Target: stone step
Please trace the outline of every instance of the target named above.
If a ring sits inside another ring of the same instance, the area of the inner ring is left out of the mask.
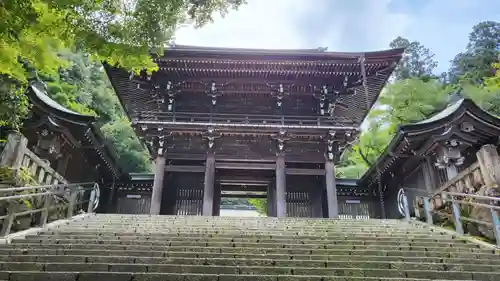
[[[423,225],[413,225],[409,224],[393,225],[358,224],[360,225],[348,224],[261,224],[239,223],[230,224],[208,223],[189,223],[185,222],[179,223],[151,222],[129,222],[125,221],[121,222],[88,222],[82,221],[81,223],[71,225],[78,226],[98,226],[111,225],[116,226],[125,225],[140,226],[144,225],[148,226],[183,227],[183,226],[190,227],[198,227],[205,228],[207,227],[238,228],[242,227],[247,228],[257,228],[288,229],[309,227],[315,229],[324,229],[347,228],[353,229],[362,228],[392,229],[396,228],[423,228]]]
[[[280,247],[283,245],[312,245],[326,247],[332,247],[336,245],[384,245],[417,246],[429,246],[429,242],[438,247],[445,247],[458,246],[463,247],[480,248],[475,244],[468,243],[462,240],[432,240],[415,242],[406,240],[346,240],[317,240],[269,239],[264,239],[260,240],[256,239],[247,241],[240,239],[225,239],[195,238],[188,241],[179,237],[167,239],[118,239],[115,237],[93,237],[65,238],[54,236],[31,236],[26,238],[14,239],[11,242],[18,243],[39,243],[62,244],[74,244],[78,243],[91,244],[114,244],[131,245],[135,244],[148,245],[163,245],[178,246],[182,245],[205,246],[215,245],[219,246],[230,245],[248,247],[258,245],[266,245]]]
[[[184,225],[189,226],[212,227],[237,227],[242,226],[246,227],[281,228],[299,228],[303,227],[322,228],[357,228],[361,227],[384,228],[390,228],[395,226],[400,227],[410,227],[415,225],[407,223],[397,225],[389,224],[339,224],[335,223],[329,224],[305,224],[283,223],[276,224],[270,223],[271,224],[255,223],[239,223],[237,222],[228,224],[228,223],[200,222],[201,223],[191,222],[158,222],[136,221],[121,221],[111,222],[107,221],[91,222],[83,220],[83,221],[78,222],[74,225],[118,225],[126,223],[132,225],[155,225],[178,226],[182,226]]]
[[[170,273],[147,273],[105,272],[43,272],[31,271],[24,272],[16,271],[6,272],[8,271],[0,272],[0,277],[10,281],[44,280],[59,281],[94,281],[98,280],[117,281],[128,281],[132,280],[137,281],[165,280],[172,281],[359,281],[363,280],[370,281],[444,281],[444,280],[432,278],[410,278],[400,277],[396,278],[390,277],[361,277],[351,276],[347,277],[339,276],[335,276],[305,275],[301,276],[293,275],[239,275],[217,274],[200,274],[186,273],[182,274]],[[494,281],[499,280],[497,275],[478,272],[474,273],[452,272],[445,274],[452,279],[446,279],[456,281],[471,280]],[[420,273],[410,272],[409,275],[423,275]],[[445,278],[444,275],[438,278]],[[430,272],[431,275],[436,272]]]
[[[84,220],[76,222],[77,225],[82,225],[86,224],[91,225],[105,225],[103,224],[117,225],[125,223],[133,225],[135,224],[160,225],[169,225],[180,226],[184,225],[193,226],[209,226],[232,227],[242,226],[273,227],[279,227],[283,228],[290,227],[306,227],[323,228],[346,227],[350,227],[354,228],[361,227],[378,227],[385,228],[397,226],[400,227],[410,226],[414,224],[409,223],[393,224],[380,224],[360,223],[356,224],[338,223],[332,223],[328,224],[324,223],[319,224],[313,223],[266,223],[236,222],[232,223],[214,222],[191,222],[187,221],[183,222],[162,222],[140,221],[89,221]]]
[[[355,226],[370,225],[376,226],[393,225],[391,226],[400,225],[407,225],[412,223],[407,221],[387,222],[375,220],[353,220],[349,221],[345,220],[344,221],[338,220],[323,220],[309,221],[298,218],[293,220],[280,219],[278,220],[247,220],[238,218],[234,220],[230,220],[226,219],[222,220],[202,219],[204,220],[196,219],[166,220],[138,219],[109,219],[98,217],[94,219],[84,219],[74,222],[77,223],[92,223],[96,224],[103,223],[121,223],[125,222],[130,223],[144,223],[167,224],[187,224],[192,225],[196,224],[201,225],[259,225],[263,226],[270,225],[280,225],[284,226],[291,225],[303,226],[307,225],[316,226]]]
[[[97,230],[106,229],[124,230],[128,229],[149,230],[164,231],[162,230],[175,231],[190,231],[197,232],[243,230],[247,231],[272,232],[296,232],[300,231],[317,232],[371,232],[388,233],[403,232],[428,233],[428,229],[422,228],[388,228],[366,227],[353,228],[351,227],[323,228],[306,227],[288,228],[280,228],[248,227],[243,226],[233,227],[222,227],[200,226],[199,227],[193,226],[181,226],[159,225],[135,225],[108,225],[96,226],[92,225],[66,226],[61,226],[56,229],[93,229]]]
[[[334,258],[345,257],[345,259],[357,258],[362,259],[366,256],[374,256],[383,258],[388,257],[393,257],[397,258],[401,257],[438,258],[477,259],[485,259],[498,260],[499,256],[491,253],[463,252],[449,252],[443,251],[439,252],[419,251],[385,251],[373,250],[369,251],[365,250],[339,251],[327,254],[321,253],[317,254],[271,253],[267,254],[257,253],[249,253],[245,252],[241,253],[199,252],[187,252],[142,250],[117,250],[95,249],[68,249],[54,248],[50,249],[30,248],[0,248],[0,255],[71,255],[94,256],[130,256],[153,257],[171,257],[194,258],[263,258],[282,259],[286,257],[291,260],[295,259],[302,260],[331,260],[330,257]]]
[[[14,239],[12,244],[0,245],[0,279],[24,281],[31,280],[73,281],[92,280],[121,281],[159,280],[206,281],[263,281],[394,280],[491,280],[500,281],[500,256],[497,251],[481,247],[441,231],[432,231],[423,226],[401,220],[348,220],[281,218],[230,218],[177,216],[120,215],[93,215],[84,219],[42,231],[36,235],[29,235],[23,239]]]
[[[403,224],[407,221],[396,219],[379,220],[381,219],[341,219],[319,218],[299,218],[285,217],[281,218],[271,217],[220,217],[198,216],[189,216],[185,217],[160,215],[156,216],[132,216],[116,217],[115,215],[107,216],[104,214],[96,214],[84,217],[81,221],[129,221],[153,221],[157,222],[162,221],[175,222],[179,221],[200,222],[220,222],[225,223],[242,222],[271,223],[288,223],[290,222],[300,224],[311,223],[322,224],[320,223],[329,224],[335,223],[344,224]]]
[[[386,269],[384,270],[452,271],[481,272],[500,272],[499,265],[467,264],[419,263],[395,262],[380,262],[364,261],[360,262],[346,261],[331,261],[327,262],[309,261],[297,261],[291,262],[287,261],[265,260],[216,260],[212,261],[204,260],[199,260],[206,263],[200,263],[194,260],[177,260],[177,262],[191,262],[189,263],[179,263],[171,262],[159,264],[145,263],[132,263],[72,262],[19,262],[9,261],[5,262],[0,265],[0,270],[9,271],[19,271],[23,270],[34,271],[71,271],[84,272],[88,271],[95,272],[153,272],[174,273],[249,274],[311,275],[319,273],[322,275],[328,275],[338,269],[375,270]],[[296,271],[301,268],[300,272]]]
[[[226,241],[218,241],[208,240],[204,241],[168,240],[127,240],[95,239],[66,239],[52,238],[48,239],[32,238],[25,239],[17,239],[13,240],[14,243],[43,244],[76,244],[80,243],[87,244],[110,245],[126,245],[171,246],[215,247],[238,247],[285,248],[335,249],[340,247],[353,248],[371,248],[402,247],[417,248],[421,247],[425,248],[429,247],[429,243],[422,242],[390,241],[368,241],[370,242],[353,240],[335,241],[326,241],[319,244],[317,240],[312,243],[308,243],[294,240],[280,241],[272,241],[266,242],[262,241],[256,242]],[[451,247],[474,248],[479,248],[478,245],[461,242],[444,243],[434,242],[431,246],[444,248]]]
[[[254,237],[291,237],[300,239],[301,238],[310,237],[314,238],[323,237],[327,237],[332,238],[349,236],[362,238],[367,237],[395,237],[403,239],[408,238],[430,237],[438,233],[415,233],[411,232],[407,233],[334,233],[308,232],[298,232],[294,233],[274,232],[249,232],[245,231],[217,232],[180,232],[156,231],[138,231],[137,229],[127,230],[106,230],[94,231],[90,229],[85,229],[79,230],[70,229],[66,230],[56,230],[40,231],[41,234],[83,235],[96,234],[104,236],[110,235],[135,236],[139,235],[152,236],[181,236],[186,238],[203,236],[214,237],[243,237],[247,236]]]
[[[177,224],[200,225],[238,225],[242,224],[247,225],[281,225],[285,226],[290,225],[303,226],[307,225],[316,226],[356,226],[367,225],[380,226],[389,225],[396,226],[412,224],[410,222],[401,220],[395,221],[363,220],[332,220],[328,219],[320,220],[305,220],[300,218],[290,219],[276,219],[272,220],[254,219],[250,220],[242,218],[238,218],[230,220],[226,218],[218,220],[214,219],[200,219],[192,218],[186,219],[168,220],[162,219],[154,220],[145,218],[137,219],[109,219],[100,217],[96,217],[92,219],[85,218],[74,223],[121,223],[125,222],[130,223],[144,223],[167,224]]]
[[[177,246],[163,245],[125,245],[103,244],[54,244],[17,242],[17,243],[5,245],[0,245],[0,248],[31,248],[48,249],[55,248],[74,249],[72,248],[85,249],[130,250],[161,250],[205,252],[223,252],[232,253],[237,252],[260,253],[264,254],[271,253],[283,253],[302,254],[306,253],[317,254],[328,254],[331,252],[359,250],[400,251],[432,251],[437,252],[441,251],[460,252],[469,252],[492,253],[492,250],[483,249],[475,247],[463,247],[459,246],[447,247],[437,247],[431,244],[430,246],[413,246],[391,245],[341,245],[343,244],[333,245],[325,249],[323,246],[305,245],[292,245],[289,247],[275,247],[264,247],[264,245],[255,244],[251,247],[235,246],[205,246],[181,245]]]
[[[499,269],[500,259],[472,259],[446,258],[418,257],[378,256],[358,256],[352,255],[320,256],[324,259],[291,259],[288,257],[279,256],[272,258],[260,255],[243,257],[236,257],[232,256],[222,257],[201,258],[177,257],[152,257],[130,256],[104,256],[98,255],[94,256],[76,255],[0,255],[0,262],[45,262],[61,263],[65,262],[76,263],[103,263],[107,264],[118,263],[161,264],[186,264],[235,266],[240,265],[253,266],[260,265],[267,266],[290,267],[300,266],[307,267],[351,267],[354,265],[365,264],[373,266],[379,263],[381,267],[386,267],[386,264],[394,264],[405,263],[412,264],[461,265],[467,266],[486,265],[493,265]],[[469,271],[477,271],[474,269],[463,269]]]
[[[399,229],[397,230],[383,229],[361,228],[357,229],[348,228],[342,229],[338,228],[325,230],[326,229],[301,228],[293,229],[282,229],[248,228],[228,228],[218,228],[214,227],[206,228],[201,227],[197,228],[185,227],[146,227],[144,226],[140,227],[128,226],[130,227],[114,226],[90,227],[82,226],[80,227],[64,227],[52,228],[55,230],[64,231],[68,230],[77,231],[86,231],[90,230],[95,231],[120,231],[129,232],[131,231],[140,232],[171,233],[233,233],[237,232],[260,233],[272,234],[275,233],[283,234],[288,233],[294,234],[299,233],[314,233],[337,234],[345,234],[349,233],[354,235],[367,233],[376,234],[429,234],[428,229]]]
[[[366,231],[389,232],[405,232],[409,231],[422,232],[428,232],[428,229],[423,227],[400,227],[396,228],[392,227],[368,227],[364,226],[356,227],[340,227],[318,228],[306,226],[300,227],[276,227],[240,226],[231,226],[233,227],[225,226],[192,226],[186,225],[182,226],[178,226],[155,224],[125,224],[120,224],[89,225],[62,225],[57,228],[63,229],[67,228],[76,229],[128,229],[132,228],[137,229],[157,229],[164,230],[175,229],[173,230],[185,229],[185,231],[210,231],[239,230],[243,229],[247,231],[301,231],[305,229],[309,231],[337,231],[344,232],[342,231],[362,232]]]
[[[120,257],[115,257],[97,256],[93,257],[77,256],[37,256],[19,255],[17,256],[10,256],[0,257],[0,261],[17,266],[17,263],[29,263],[33,264],[54,263],[89,264],[127,264],[131,265],[130,270],[134,266],[141,266],[140,270],[126,271],[131,272],[144,271],[143,267],[151,265],[201,265],[224,266],[254,266],[277,267],[289,267],[293,268],[300,267],[327,268],[368,268],[410,270],[432,270],[455,271],[491,271],[496,272],[500,271],[500,260],[493,262],[485,260],[480,262],[465,260],[459,260],[454,263],[441,260],[437,262],[428,262],[427,260],[417,261],[384,261],[362,260],[349,260],[345,261],[333,260],[326,261],[316,260],[262,259],[222,258],[214,258],[210,259],[202,258],[162,258]],[[4,270],[15,270],[17,268],[3,267]]]
[[[243,228],[248,229],[293,230],[308,228],[316,230],[322,230],[349,229],[354,230],[369,229],[373,229],[381,231],[386,231],[408,229],[418,230],[419,229],[425,229],[425,227],[421,225],[418,226],[404,225],[396,227],[388,225],[381,226],[377,225],[330,225],[326,226],[320,225],[266,225],[244,224],[232,225],[192,224],[185,224],[181,223],[177,224],[159,223],[148,223],[140,222],[136,223],[123,222],[119,223],[108,223],[96,224],[83,223],[75,225],[74,224],[68,225],[62,225],[62,227],[68,226],[75,227],[124,227],[122,226],[131,227],[142,227],[146,228],[150,227],[169,228],[181,228],[186,227],[195,229],[199,228],[204,229],[209,229],[213,228],[217,229],[234,228],[239,229]]]
[[[396,269],[362,268],[327,268],[323,267],[319,268],[295,267],[259,266],[224,266],[202,265],[170,264],[155,264],[151,265],[139,264],[69,263],[20,263],[11,262],[0,265],[2,271],[59,272],[76,272],[80,273],[87,272],[108,272],[123,273],[132,272],[135,274],[141,272],[150,274],[154,273],[183,274],[188,273],[193,274],[208,274],[219,275],[223,274],[236,276],[241,275],[254,275],[255,279],[262,275],[282,275],[331,276],[360,277],[425,278],[434,279],[441,278],[474,279],[474,272],[451,270],[445,271],[440,268],[436,271],[432,266],[426,267],[422,265],[423,269],[412,269],[400,268]],[[487,271],[490,276],[494,276],[500,279],[500,272],[495,272]],[[103,280],[102,277],[95,280]],[[478,269],[477,273],[482,274]],[[485,268],[495,268],[491,266]],[[456,268],[460,268],[458,264]]]
[[[316,244],[320,243],[327,244],[351,243],[360,244],[387,243],[387,244],[398,243],[424,243],[428,245],[428,243],[454,243],[469,244],[466,240],[452,239],[438,236],[409,239],[405,239],[388,237],[370,237],[362,238],[347,236],[348,235],[335,239],[328,238],[308,239],[300,239],[282,236],[272,238],[266,237],[226,237],[220,238],[204,237],[200,236],[196,237],[189,237],[189,241],[198,242],[252,242],[256,243],[260,242],[267,243],[292,243],[296,241],[301,244]],[[39,240],[64,239],[85,240],[90,239],[109,240],[132,241],[140,240],[141,241],[186,241],[186,237],[176,236],[132,236],[110,235],[107,236],[94,234],[84,235],[71,235],[55,234],[53,235],[42,234],[38,235],[28,235],[25,237],[27,240],[32,239]]]

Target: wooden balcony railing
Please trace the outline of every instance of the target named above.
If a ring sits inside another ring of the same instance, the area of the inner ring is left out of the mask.
[[[189,122],[194,124],[199,123],[221,123],[244,124],[256,124],[279,125],[319,126],[355,126],[354,122],[348,118],[339,116],[329,117],[331,116],[303,116],[281,115],[254,115],[236,114],[214,113],[193,113],[179,112],[171,113],[167,112],[143,111],[132,116],[132,120],[143,121],[174,122]]]

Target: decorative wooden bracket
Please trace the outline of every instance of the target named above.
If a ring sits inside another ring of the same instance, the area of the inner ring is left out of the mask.
[[[205,131],[202,135],[202,138],[207,139],[208,143],[207,144],[207,150],[209,153],[213,153],[215,148],[215,140],[221,137],[221,134],[215,128],[210,126],[210,127],[207,128],[206,133]]]
[[[278,133],[271,136],[271,138],[277,142],[277,154],[279,155],[283,155],[285,150],[285,141],[290,140],[292,137],[285,129],[281,128]]]
[[[152,156],[159,156],[166,155],[167,149],[167,140],[169,136],[171,136],[172,132],[165,132],[163,128],[159,127],[158,129],[157,127],[158,133],[157,135],[149,135],[145,137],[140,136],[139,139],[143,140],[146,144],[151,152],[151,153],[155,153],[157,154]],[[147,127],[143,127],[142,130],[147,129]]]
[[[266,83],[266,84],[271,90],[271,96],[275,97],[276,99],[276,104],[277,108],[281,108],[282,106],[283,100],[285,96],[289,95],[290,89],[293,85],[288,85],[287,87],[287,91],[285,91],[285,88],[283,84],[279,84],[275,85]]]
[[[343,108],[349,108],[345,103],[340,102],[339,97],[343,95],[347,95],[354,94],[354,90],[350,89],[348,83],[348,76],[345,77],[343,84],[344,85],[342,89],[337,90],[325,84],[318,87],[313,85],[315,92],[313,95],[318,101],[319,105],[319,111],[320,115],[325,115],[328,111],[328,114],[332,116],[337,105]]]

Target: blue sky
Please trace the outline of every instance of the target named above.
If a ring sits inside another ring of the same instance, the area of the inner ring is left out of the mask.
[[[434,52],[439,63],[436,73],[447,70],[451,59],[459,52],[464,50],[468,40],[468,35],[474,24],[486,20],[500,20],[500,0],[248,0],[248,4],[222,18],[216,18],[215,22],[199,29],[188,27],[181,28],[176,35],[176,43],[196,45],[226,47],[267,48],[305,48],[328,47],[328,51],[368,51],[388,48],[389,42],[399,35],[419,41]]]

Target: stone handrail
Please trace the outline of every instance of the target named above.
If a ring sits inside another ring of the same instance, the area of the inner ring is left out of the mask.
[[[25,169],[37,184],[46,185],[66,184],[67,182],[64,177],[51,168],[49,164],[40,158],[30,150],[28,149],[27,145],[28,141],[24,136],[18,133],[10,133],[4,148],[0,155],[0,167],[7,167],[12,169],[14,179],[19,179],[19,174],[21,169]]]

